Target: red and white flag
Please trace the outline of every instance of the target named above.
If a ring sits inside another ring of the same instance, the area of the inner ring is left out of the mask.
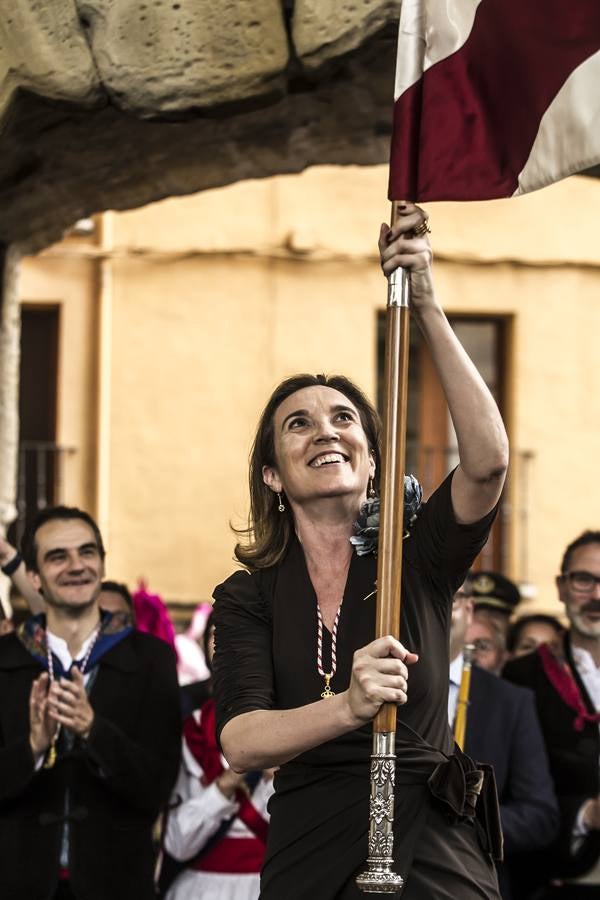
[[[562,178],[600,163],[600,0],[403,0],[400,15],[389,192],[390,200],[476,200],[506,197],[536,190]]]

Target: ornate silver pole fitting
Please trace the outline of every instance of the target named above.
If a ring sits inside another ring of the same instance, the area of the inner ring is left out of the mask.
[[[388,277],[388,293],[387,306],[409,307],[410,295],[410,274],[407,270],[401,269],[397,269]]]
[[[395,732],[373,734],[373,750],[371,758],[371,777],[369,831],[367,869],[356,877],[356,882],[360,890],[366,893],[397,893],[404,887],[404,879],[392,871],[393,853],[394,788],[396,759],[395,754]]]

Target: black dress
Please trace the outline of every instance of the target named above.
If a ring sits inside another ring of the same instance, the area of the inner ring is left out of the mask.
[[[423,506],[404,546],[401,642],[421,657],[410,669],[407,704],[399,708],[394,839],[395,870],[407,880],[402,898],[437,900],[499,897],[491,855],[481,849],[483,830],[472,817],[453,814],[452,808],[433,799],[427,782],[436,766],[444,766],[455,748],[447,723],[449,654],[448,638],[453,594],[488,536],[495,510],[478,523],[466,526],[455,522],[451,502],[451,475]],[[372,730],[371,723],[304,753],[280,768],[275,779],[275,794],[270,803],[271,825],[261,884],[261,900],[331,900],[363,897],[353,878],[364,867],[367,851],[369,776]],[[215,590],[216,649],[214,663],[218,734],[229,719],[253,709],[292,709],[319,700],[324,683],[316,668],[317,602],[300,543],[294,540],[280,565],[250,574],[239,570]],[[337,694],[349,686],[354,651],[374,639],[376,558],[354,555],[350,565],[337,636],[337,670],[330,685]],[[323,663],[327,671],[330,658],[331,635],[324,629]]]

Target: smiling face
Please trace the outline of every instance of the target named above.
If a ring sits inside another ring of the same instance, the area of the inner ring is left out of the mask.
[[[576,548],[572,553],[568,565],[567,572],[557,578],[557,585],[560,599],[565,605],[565,610],[573,631],[577,635],[587,638],[600,639],[600,584],[597,580],[586,589],[582,590],[579,586],[582,579],[577,577],[574,573],[586,573],[600,578],[600,543],[590,543]]]
[[[366,494],[369,477],[375,473],[375,463],[357,408],[345,395],[331,387],[317,385],[301,389],[287,397],[275,411],[273,422],[274,428],[275,466],[263,466],[263,480],[273,491],[284,492],[293,507],[328,497],[346,497],[355,500],[357,509]]]
[[[84,520],[74,519],[56,519],[45,522],[35,533],[37,572],[32,573],[33,585],[41,591],[46,601],[51,607],[75,614],[88,608],[95,603],[98,597],[104,572],[104,566],[93,530]]]

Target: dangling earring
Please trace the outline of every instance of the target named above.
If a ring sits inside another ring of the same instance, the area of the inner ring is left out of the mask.
[[[376,494],[373,483],[373,478],[371,475],[369,479],[368,494],[368,498],[371,499],[375,498]]]
[[[278,511],[281,513],[285,511],[285,506],[282,501],[282,496],[280,492],[277,492],[278,500],[279,500]]]

